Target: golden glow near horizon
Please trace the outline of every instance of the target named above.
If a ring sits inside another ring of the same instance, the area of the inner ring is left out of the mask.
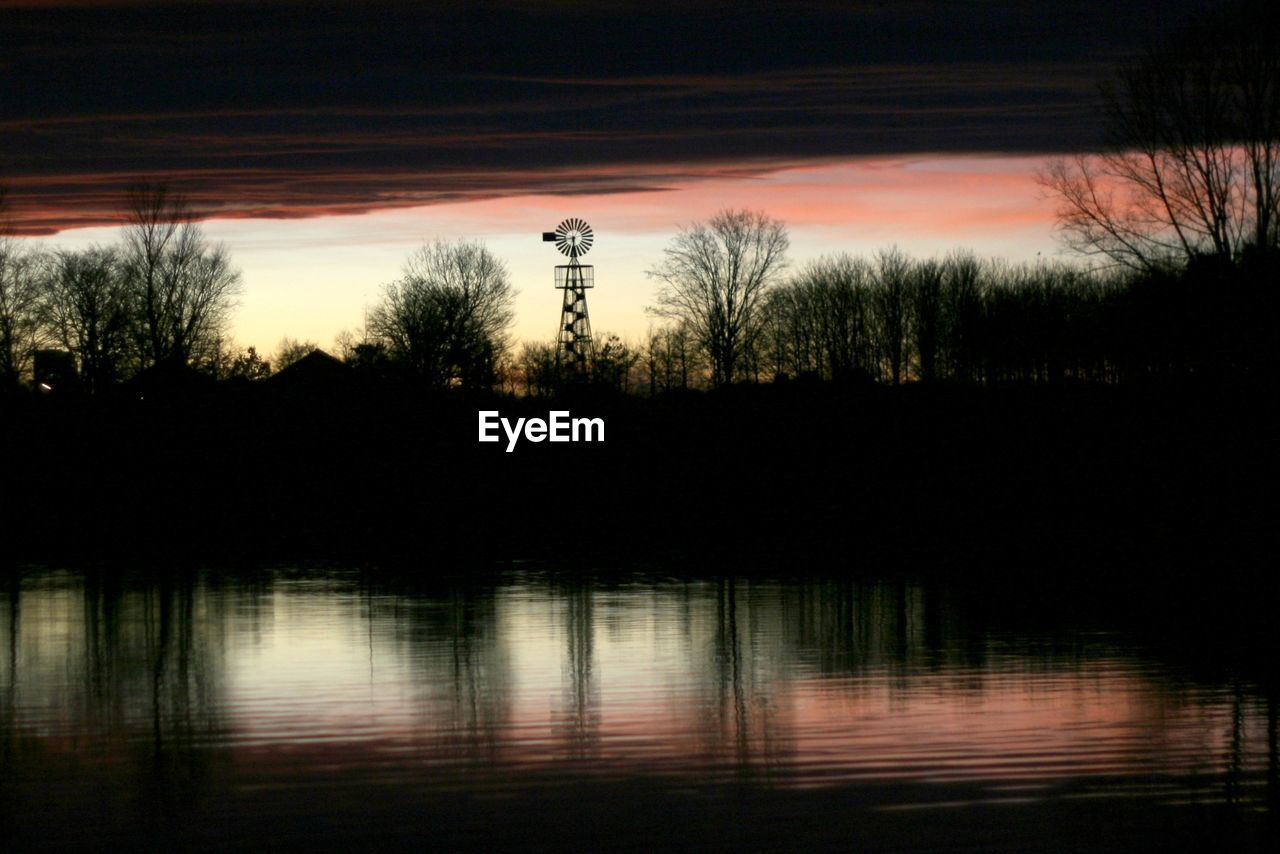
[[[966,247],[981,256],[1021,261],[1054,254],[1052,203],[1042,200],[1033,176],[1045,158],[971,155],[868,158],[785,169],[757,176],[703,179],[657,191],[572,196],[534,195],[383,211],[359,216],[330,216],[295,220],[213,219],[204,226],[209,237],[226,243],[243,275],[244,289],[231,331],[236,344],[271,353],[282,337],[311,340],[328,349],[339,331],[359,329],[384,284],[398,277],[405,258],[418,245],[433,238],[482,240],[507,263],[516,290],[514,340],[550,340],[560,311],[560,295],[552,286],[552,268],[563,259],[539,237],[569,215],[590,221],[598,237],[591,256],[599,285],[590,295],[593,328],[638,340],[653,321],[643,309],[653,302],[655,284],[645,276],[679,226],[706,218],[725,207],[761,209],[788,224],[792,245],[790,254],[793,270],[827,253],[871,254],[893,244],[914,255],[927,257]],[[85,228],[31,241],[38,244],[71,248],[116,240],[117,228]]]

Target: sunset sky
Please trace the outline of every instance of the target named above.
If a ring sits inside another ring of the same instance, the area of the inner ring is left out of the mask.
[[[595,328],[639,337],[655,287],[644,276],[678,226],[730,207],[762,208],[791,227],[793,266],[833,251],[868,252],[892,244],[925,256],[960,246],[1015,259],[1054,255],[1053,204],[1041,198],[1033,173],[1053,154],[1090,149],[1101,142],[1096,85],[1149,38],[1208,4],[1192,2],[943,2],[807,2],[763,5],[727,2],[575,2],[423,3],[277,0],[189,3],[136,0],[0,0],[0,175],[18,232],[61,247],[113,241],[125,187],[142,180],[166,181],[208,218],[208,234],[228,244],[245,280],[233,337],[268,351],[285,335],[329,345],[339,329],[353,329],[417,243],[434,238],[481,238],[508,264],[518,290],[516,338],[550,339],[560,310],[550,268],[561,259],[539,236],[570,215],[594,226],[597,287],[589,298]]]

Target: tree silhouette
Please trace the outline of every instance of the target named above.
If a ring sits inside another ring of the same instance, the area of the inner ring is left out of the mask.
[[[692,336],[685,324],[673,325],[649,330],[642,358],[647,376],[647,383],[650,394],[675,388],[688,389],[695,380],[695,375],[698,368]]]
[[[526,395],[544,397],[554,393],[559,384],[556,355],[556,346],[554,342],[527,342],[522,345],[517,361],[517,368],[522,378]]]
[[[132,302],[134,333],[143,365],[188,365],[196,357],[207,356],[217,349],[229,313],[240,290],[240,274],[232,268],[226,247],[208,244],[186,203],[160,185],[146,185],[131,189],[127,227],[124,231],[124,271]]]
[[[631,371],[640,360],[641,355],[638,349],[627,344],[617,335],[602,331],[597,337],[602,343],[596,347],[591,367],[591,375],[596,382],[625,393],[629,390]]]
[[[41,265],[39,256],[21,246],[16,238],[0,232],[0,385],[9,386],[16,385],[29,369],[33,352],[40,345],[43,331],[40,314]]]
[[[505,265],[480,243],[462,241],[453,243],[437,240],[418,249],[408,260],[401,279],[386,286],[382,302],[369,312],[369,334],[385,343],[391,355],[439,388],[455,382],[471,387],[489,387],[494,381],[497,362],[508,346],[507,330],[513,319],[512,303],[515,295]]]
[[[117,254],[112,249],[95,247],[81,251],[60,251],[53,257],[43,297],[45,319],[54,340],[78,357],[81,379],[90,392],[100,392],[119,379],[129,354],[130,342],[130,316],[129,295]]]
[[[768,309],[768,333],[766,347],[769,363],[775,374],[815,375],[825,378],[842,378],[872,372],[874,361],[872,354],[871,267],[865,261],[845,254],[821,258],[806,265],[783,287],[771,292]]]
[[[1245,2],[1195,20],[1192,26],[1127,67],[1104,90],[1108,143],[1102,153],[1055,160],[1039,178],[1057,202],[1062,237],[1071,249],[1134,269],[1148,271],[1184,264],[1199,256],[1214,256],[1234,260],[1252,252],[1275,250],[1280,241],[1280,15],[1274,4]]]
[[[875,285],[872,296],[875,324],[873,333],[876,346],[892,384],[899,385],[905,377],[908,355],[909,290],[912,272],[910,259],[895,246],[878,253],[873,274]]]
[[[942,335],[942,308],[943,266],[933,259],[916,263],[911,275],[910,325],[916,362],[916,376],[922,381],[931,381],[938,377],[938,366]]]
[[[704,223],[696,223],[681,230],[664,252],[664,260],[646,274],[662,283],[651,312],[686,325],[709,361],[713,386],[731,383],[739,371],[749,365],[751,352],[761,331],[762,314],[766,294],[784,268],[789,241],[785,227],[762,212],[744,210],[723,210]]]
[[[981,351],[980,347],[984,305],[983,297],[985,285],[982,264],[970,251],[954,251],[943,260],[942,327],[941,356],[944,374],[950,377],[967,381],[976,379],[980,373]]]
[[[1109,383],[1154,375],[1203,374],[1220,364],[1221,301],[1206,292],[1199,281],[1176,275],[1149,276],[1119,271],[1099,271],[1062,263],[1009,264],[994,260],[981,261],[968,252],[954,252],[940,259],[915,260],[891,248],[869,260],[842,256],[818,259],[770,293],[765,316],[764,354],[776,376],[808,376],[826,379],[869,377],[894,384],[911,380],[950,379],[991,384],[1010,382],[1060,383],[1067,380]],[[1257,367],[1259,357],[1239,361],[1242,370]]]
[[[271,374],[271,363],[262,359],[257,352],[255,347],[249,345],[243,353],[238,353],[232,361],[228,371],[229,378],[251,380],[264,379]]]

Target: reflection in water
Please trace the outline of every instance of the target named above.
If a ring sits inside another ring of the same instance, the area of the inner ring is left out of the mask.
[[[368,628],[370,666],[370,704],[391,693],[386,689],[408,690],[409,709],[427,709],[431,712],[420,717],[405,708],[399,712],[407,721],[417,748],[437,758],[476,763],[496,763],[502,748],[502,735],[511,716],[508,686],[512,676],[497,625],[496,603],[490,591],[458,586],[431,597],[406,598],[369,593]],[[385,636],[394,639],[389,648],[378,641]]]
[[[584,583],[531,574],[413,593],[378,587],[356,573],[265,573],[242,577],[171,574],[151,580],[51,572],[7,577],[3,585],[0,750],[6,802],[43,803],[46,815],[125,825],[161,810],[176,812],[261,792],[295,793],[290,807],[306,815],[312,786],[410,786],[415,791],[508,791],[571,773],[606,780],[648,778],[672,786],[752,785],[785,792],[857,785],[870,806],[883,809],[1054,799],[1148,799],[1159,804],[1212,803],[1274,808],[1277,796],[1277,700],[1237,674],[1224,684],[1190,680],[1175,667],[1101,633],[1016,634],[985,626],[939,588],[903,583],[709,581]]]
[[[595,756],[600,721],[599,710],[599,695],[593,675],[595,622],[594,613],[594,591],[589,585],[574,585],[557,591],[563,603],[563,630],[565,638],[564,675],[563,681],[565,685],[563,707],[558,716],[567,755],[581,760]]]

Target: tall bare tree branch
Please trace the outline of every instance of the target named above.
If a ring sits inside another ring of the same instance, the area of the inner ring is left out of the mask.
[[[1055,160],[1040,175],[1041,184],[1058,203],[1060,234],[1069,248],[1123,267],[1147,271],[1184,264],[1197,257],[1212,256],[1237,260],[1250,252],[1272,252],[1280,245],[1280,44],[1280,14],[1273,5],[1249,0],[1197,20],[1190,28],[1122,70],[1115,82],[1104,88],[1107,146],[1096,154]]]
[[[713,385],[729,384],[746,365],[759,336],[765,297],[785,266],[789,239],[784,225],[761,212],[722,210],[705,223],[696,223],[681,230],[664,252],[664,260],[646,274],[662,283],[650,312],[687,325],[711,364]]]

